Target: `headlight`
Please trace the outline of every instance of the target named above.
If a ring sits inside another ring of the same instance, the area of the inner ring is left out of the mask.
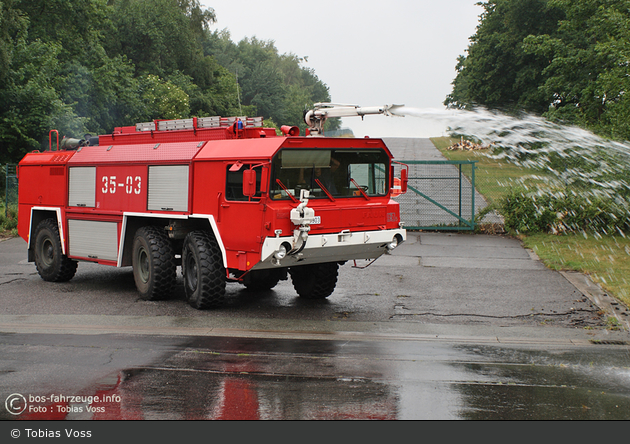
[[[390,251],[394,249],[398,246],[399,242],[399,239],[396,235],[388,245],[387,243],[387,249]]]
[[[287,250],[284,244],[281,244],[278,250],[274,253],[274,257],[279,260],[281,260],[285,258],[287,253]]]

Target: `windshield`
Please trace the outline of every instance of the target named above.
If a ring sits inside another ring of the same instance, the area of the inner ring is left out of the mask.
[[[388,169],[389,159],[386,153],[382,150],[336,149],[284,149],[275,156],[272,162],[271,189],[270,195],[272,199],[282,199],[299,198],[301,189],[309,189],[311,198],[361,197],[364,193],[368,196],[382,196],[388,193]]]

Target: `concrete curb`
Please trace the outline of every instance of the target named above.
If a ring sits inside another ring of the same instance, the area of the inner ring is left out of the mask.
[[[579,291],[590,299],[592,303],[601,309],[607,315],[616,319],[619,323],[626,331],[630,331],[630,310],[623,304],[615,298],[611,297],[605,292],[585,274],[579,272],[567,271],[560,271],[560,274],[575,287]]]
[[[587,297],[595,305],[607,315],[616,319],[619,323],[626,331],[630,331],[630,310],[625,305],[615,298],[608,295],[600,286],[595,283],[586,275],[582,273],[573,271],[560,271],[559,273],[580,292]],[[541,261],[534,251],[530,249],[525,249],[533,260]]]

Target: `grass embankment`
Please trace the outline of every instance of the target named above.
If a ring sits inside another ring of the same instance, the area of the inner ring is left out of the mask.
[[[489,203],[498,203],[508,192],[511,186],[537,187],[543,185],[543,180],[532,177],[535,172],[520,167],[505,161],[495,159],[487,156],[487,150],[474,150],[470,151],[460,150],[448,150],[447,148],[460,141],[459,139],[446,137],[431,138],[431,140],[441,153],[449,160],[455,160],[476,161],[475,172],[475,187],[479,193],[483,195]]]
[[[535,251],[546,266],[552,269],[577,271],[587,274],[607,292],[618,299],[626,305],[630,307],[630,239],[619,235],[608,235],[597,233],[563,234],[557,235],[544,233],[528,234],[510,233],[522,241],[525,247]],[[486,156],[484,151],[476,151],[448,150],[447,148],[460,140],[446,137],[430,139],[448,160],[477,160],[475,175],[475,187],[491,203],[499,205],[502,198],[508,194],[512,185],[530,187],[545,186],[543,180],[532,177],[536,172]]]
[[[15,237],[18,235],[17,230],[17,211],[10,209],[7,215],[4,203],[4,198],[1,204],[0,202],[0,240],[9,237]]]

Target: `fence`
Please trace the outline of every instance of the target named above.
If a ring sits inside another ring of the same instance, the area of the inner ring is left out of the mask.
[[[18,205],[18,190],[17,169],[17,165],[13,164],[6,164],[3,169],[4,181],[4,187],[5,197],[4,201],[5,209],[5,217],[8,217],[11,210],[17,211]]]
[[[409,177],[408,192],[396,198],[400,205],[401,218],[407,229],[438,230],[475,230],[475,224],[476,206],[480,203],[481,209],[487,205],[484,199],[475,189],[475,161],[452,161],[444,160],[408,161],[400,162],[409,166]],[[395,166],[395,175],[399,177],[400,165]]]

